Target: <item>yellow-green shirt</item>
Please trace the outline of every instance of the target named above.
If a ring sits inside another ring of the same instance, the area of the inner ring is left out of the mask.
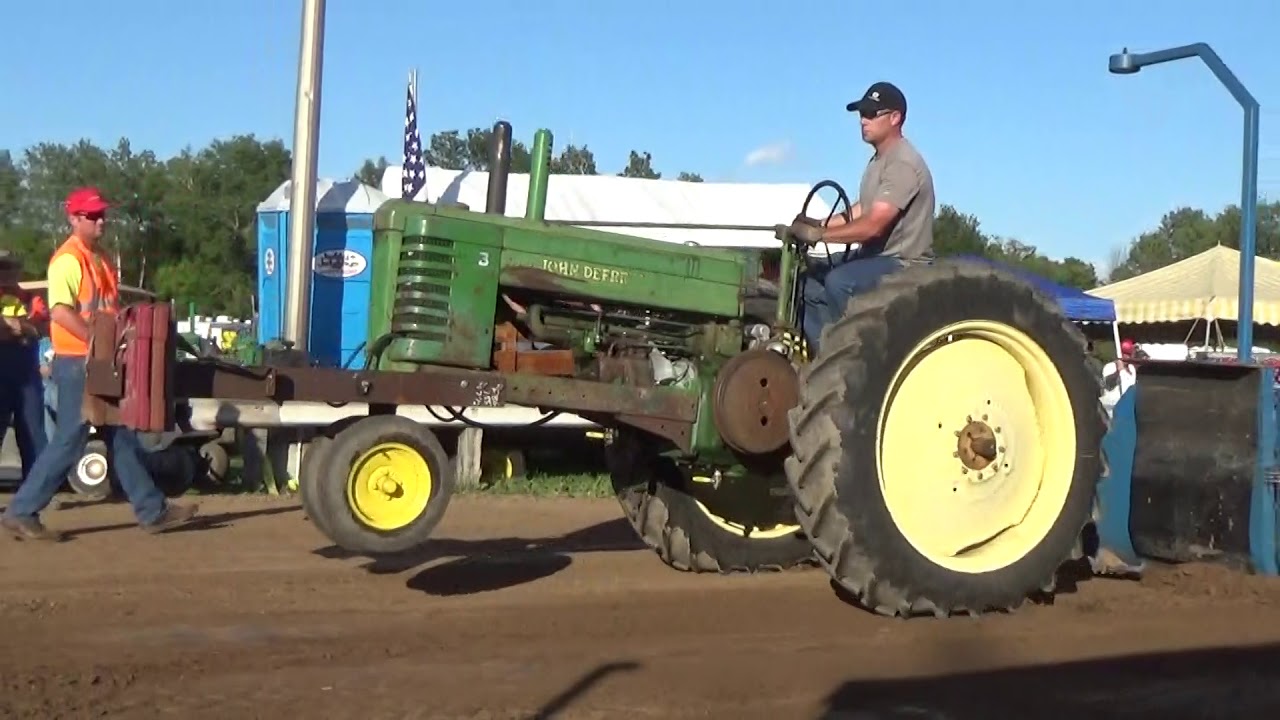
[[[78,308],[78,301],[79,288],[82,278],[82,269],[78,260],[74,255],[68,253],[61,255],[49,265],[47,273],[48,286],[47,293],[47,302],[50,309],[59,304],[65,305],[73,309]]]
[[[20,318],[28,317],[28,309],[21,299],[13,295],[8,294],[0,295],[0,316]]]

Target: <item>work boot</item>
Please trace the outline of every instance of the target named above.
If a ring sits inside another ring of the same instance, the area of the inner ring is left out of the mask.
[[[188,522],[197,514],[198,504],[182,505],[169,504],[163,513],[156,521],[140,526],[147,532],[153,534],[162,533],[180,526]]]
[[[0,518],[0,526],[16,540],[28,540],[58,542],[64,541],[64,536],[61,532],[50,530],[44,526],[38,518],[13,518],[6,516]]]

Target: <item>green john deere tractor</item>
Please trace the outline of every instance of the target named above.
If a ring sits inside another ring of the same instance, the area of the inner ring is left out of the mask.
[[[799,331],[800,291],[807,263],[803,223],[777,226],[781,270],[766,280],[763,252],[682,245],[545,221],[551,133],[536,133],[526,217],[504,216],[511,127],[496,128],[487,212],[448,205],[389,200],[375,215],[369,366],[380,373],[413,373],[414,383],[445,382],[468,389],[482,406],[499,388],[467,377],[501,377],[503,402],[579,414],[607,428],[609,468],[624,514],[642,540],[674,568],[703,572],[757,571],[817,562],[849,594],[877,612],[899,615],[979,612],[1016,606],[1032,592],[1052,590],[1056,569],[1075,552],[1092,511],[1104,426],[1097,369],[1086,356],[1084,339],[1052,302],[1023,281],[988,266],[946,261],[905,269],[850,301],[842,317],[824,332],[820,355],[808,359]],[[369,417],[342,421],[319,438],[304,457],[301,489],[309,517],[335,544],[363,553],[399,552],[429,541],[455,487],[449,458],[429,428],[376,408]]]

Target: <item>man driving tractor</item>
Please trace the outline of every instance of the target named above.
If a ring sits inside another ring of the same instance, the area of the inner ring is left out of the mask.
[[[864,170],[857,200],[844,213],[832,217],[821,230],[803,234],[809,244],[827,243],[832,264],[810,263],[803,286],[804,308],[803,328],[811,357],[817,352],[822,329],[837,319],[851,296],[875,285],[881,278],[909,264],[933,261],[933,225],[936,197],[931,172],[919,152],[902,134],[908,106],[902,92],[890,82],[875,82],[860,99],[848,104],[846,110],[860,114],[862,139],[876,150]],[[813,219],[798,217],[797,221],[812,225]]]

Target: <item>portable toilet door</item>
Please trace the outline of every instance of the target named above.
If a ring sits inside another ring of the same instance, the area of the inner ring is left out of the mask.
[[[359,369],[364,367],[363,348],[367,334],[371,271],[369,262],[372,246],[372,214],[325,211],[316,213],[316,233],[313,267],[310,339],[309,347],[312,360],[323,366]]]
[[[258,307],[257,340],[260,345],[281,338],[284,303],[284,262],[288,231],[287,212],[271,210],[258,212]]]

